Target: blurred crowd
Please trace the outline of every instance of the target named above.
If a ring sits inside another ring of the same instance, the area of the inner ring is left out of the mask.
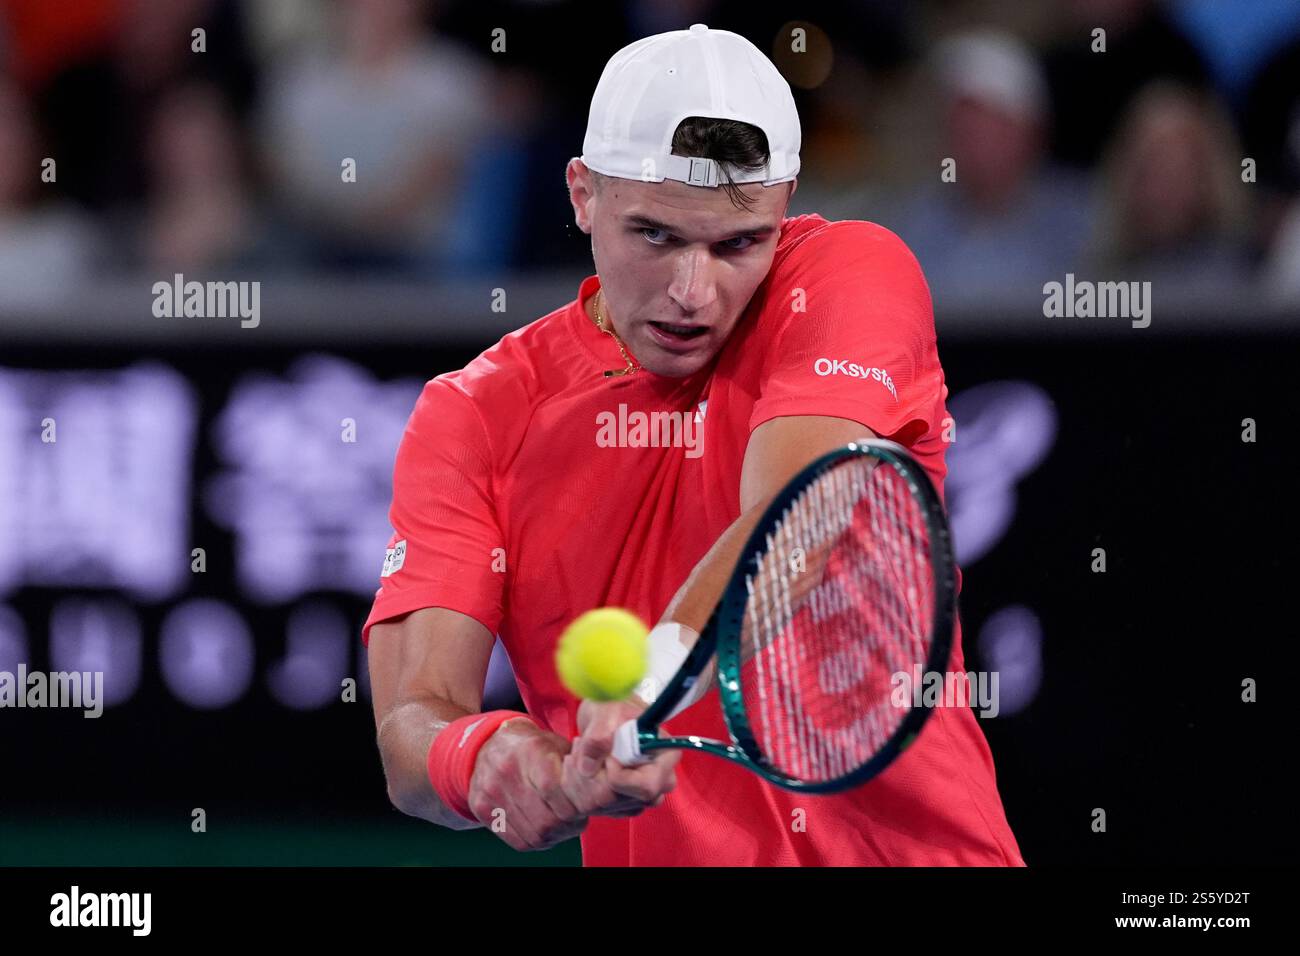
[[[419,279],[590,266],[589,242],[573,228],[562,170],[581,147],[589,97],[607,57],[634,38],[699,22],[742,33],[771,55],[793,84],[804,127],[803,167],[791,212],[874,220],[900,233],[919,256],[937,298],[996,296],[1074,273],[1300,297],[1300,2],[1285,0],[814,0],[794,6],[722,0],[0,0],[0,307],[13,309],[87,286],[104,274],[367,274]],[[802,48],[791,50],[791,26],[803,26]]]

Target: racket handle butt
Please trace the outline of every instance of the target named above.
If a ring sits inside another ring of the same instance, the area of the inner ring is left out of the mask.
[[[648,762],[649,758],[642,753],[639,740],[639,733],[636,720],[632,719],[624,723],[616,730],[613,741],[612,755],[624,766],[636,766]]]

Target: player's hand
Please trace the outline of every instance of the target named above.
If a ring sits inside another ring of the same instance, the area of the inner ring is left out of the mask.
[[[615,731],[628,720],[639,716],[647,705],[634,698],[628,701],[602,703],[584,699],[577,712],[578,737],[565,761],[565,774],[572,774],[580,786],[599,785],[602,781],[617,798],[594,812],[610,816],[634,816],[648,808],[657,807],[676,786],[675,767],[683,753],[677,749],[656,752],[648,763],[634,767],[624,767],[611,755]]]
[[[514,849],[523,851],[547,849],[578,835],[586,828],[588,813],[570,794],[570,789],[583,801],[562,768],[572,742],[527,720],[509,720],[489,737],[478,753],[471,779],[468,797],[470,807],[479,821]]]

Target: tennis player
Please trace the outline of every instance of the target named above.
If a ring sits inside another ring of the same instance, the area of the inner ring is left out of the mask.
[[[379,745],[392,803],[406,813],[455,829],[485,826],[517,850],[548,848],[580,834],[585,865],[1024,865],[999,797],[989,748],[970,707],[938,707],[913,745],[882,775],[861,788],[828,797],[782,791],[726,760],[662,750],[648,764],[626,769],[610,756],[613,731],[645,702],[581,703],[558,683],[553,654],[560,631],[579,613],[601,606],[623,606],[658,624],[651,636],[654,659],[673,661],[703,628],[747,535],[767,501],[802,467],[827,450],[864,436],[885,436],[908,447],[942,490],[947,389],[937,353],[930,295],[917,262],[899,238],[874,223],[785,216],[799,170],[800,124],[790,88],[765,55],[739,35],[696,25],[634,42],[610,59],[595,90],[581,157],[569,161],[567,179],[577,226],[591,237],[596,274],[582,281],[575,300],[504,338],[464,368],[428,381],[410,417],[396,457],[389,547],[374,605],[365,625]],[[495,634],[507,648],[527,712],[482,712],[482,688]],[[716,695],[707,695],[665,725],[672,735],[728,736]],[[958,632],[949,667],[965,671]]]

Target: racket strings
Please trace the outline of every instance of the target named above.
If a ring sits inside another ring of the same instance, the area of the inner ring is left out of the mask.
[[[811,782],[840,778],[862,765],[883,747],[906,715],[909,703],[891,700],[894,674],[911,672],[927,660],[934,595],[927,524],[903,474],[889,464],[862,457],[839,464],[810,485],[787,507],[747,580],[748,603],[741,638],[741,696],[751,728],[765,761],[783,774]]]

